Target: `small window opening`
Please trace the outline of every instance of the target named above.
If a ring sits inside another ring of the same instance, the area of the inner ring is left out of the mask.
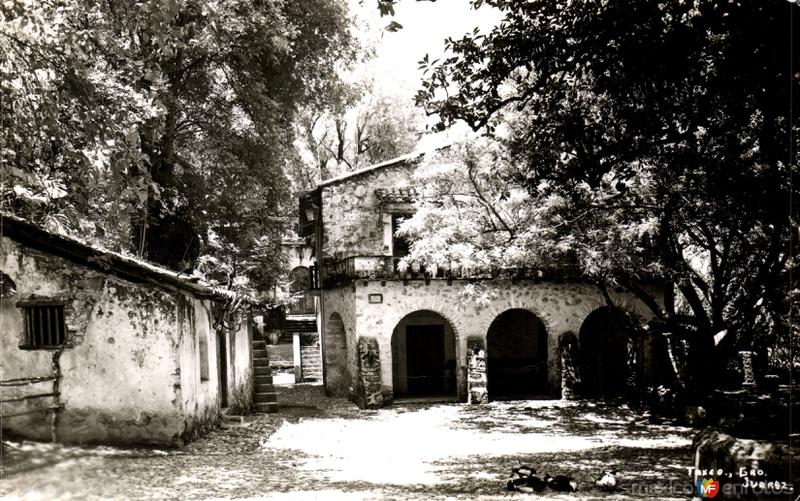
[[[393,215],[392,218],[393,251],[393,256],[396,258],[401,258],[407,256],[410,250],[410,246],[408,241],[405,237],[397,236],[397,231],[400,225],[408,216],[406,215]]]
[[[31,306],[23,307],[25,319],[25,342],[23,346],[27,348],[53,348],[62,346],[65,342],[66,338],[66,329],[63,305],[42,305],[40,306]]]

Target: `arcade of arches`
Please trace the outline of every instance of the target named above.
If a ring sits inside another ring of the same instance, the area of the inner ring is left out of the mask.
[[[543,398],[603,398],[621,395],[632,381],[640,387],[650,386],[654,351],[642,334],[633,335],[624,321],[628,315],[615,316],[605,305],[605,301],[594,285],[565,283],[505,284],[490,307],[476,308],[463,304],[458,296],[463,284],[437,280],[414,282],[360,280],[349,285],[324,292],[325,329],[324,336],[325,384],[329,394],[348,395],[362,406],[381,406],[403,398],[438,398],[479,403],[495,400]],[[638,305],[623,291],[609,291],[612,300],[637,318],[646,318],[646,307]],[[631,356],[640,367],[632,367]]]

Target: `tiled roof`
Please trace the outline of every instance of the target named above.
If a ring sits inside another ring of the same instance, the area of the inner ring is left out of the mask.
[[[412,153],[394,158],[387,161],[372,165],[361,169],[346,173],[324,181],[319,184],[318,187],[323,187],[339,183],[339,182],[371,172],[392,166],[401,165],[408,162],[416,160],[424,155],[424,152],[412,152]]]
[[[236,300],[236,293],[207,284],[194,277],[183,276],[179,273],[130,256],[89,245],[75,238],[53,233],[18,217],[0,212],[0,235],[7,237],[27,247],[63,258],[78,264],[134,282],[145,282],[162,287],[172,287],[181,289],[201,297],[208,297],[220,300]]]
[[[375,194],[382,203],[412,203],[419,197],[420,193],[418,189],[414,187],[404,187],[402,188],[381,188],[375,190]]]

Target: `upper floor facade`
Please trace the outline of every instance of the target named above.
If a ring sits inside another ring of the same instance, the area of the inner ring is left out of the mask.
[[[409,254],[410,243],[396,234],[400,222],[414,214],[416,198],[420,191],[414,176],[423,154],[410,154],[324,181],[315,190],[305,193],[300,200],[300,217],[299,232],[314,249],[315,266],[311,267],[311,287],[315,289],[333,286],[355,279],[403,280],[440,278],[451,279],[478,278],[545,279],[557,274],[560,279],[573,272],[563,267],[556,269],[534,269],[492,270],[479,276],[468,270],[427,268],[421,263],[412,262],[404,269],[398,266],[401,259]]]

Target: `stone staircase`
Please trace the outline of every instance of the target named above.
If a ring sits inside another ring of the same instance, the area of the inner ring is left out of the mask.
[[[301,346],[302,377],[303,381],[322,381],[322,363],[320,349],[319,345],[315,344],[316,345],[305,346]]]
[[[277,394],[273,384],[272,372],[269,363],[269,359],[265,341],[262,339],[254,339],[252,343],[253,355],[254,385],[254,393],[253,398],[256,411],[262,413],[272,413],[278,411]]]

